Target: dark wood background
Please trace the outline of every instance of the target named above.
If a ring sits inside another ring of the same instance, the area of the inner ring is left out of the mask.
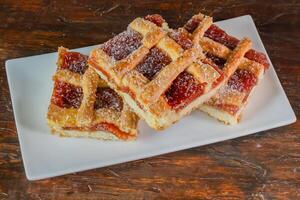
[[[220,20],[247,14],[251,14],[254,19],[260,34],[298,119],[300,114],[300,51],[300,1],[285,0],[243,1],[232,0],[224,1],[158,1],[113,1],[109,0],[67,1],[6,1],[0,0],[0,7],[0,164],[0,199],[127,199],[284,199],[300,199],[300,122],[287,126],[259,133],[246,137],[151,158],[54,178],[40,181],[31,182],[26,179],[23,166],[15,125],[5,70],[4,62],[8,59],[39,54],[56,51],[58,46],[62,45],[71,48],[81,47],[104,42],[113,35],[123,30],[133,18],[152,13],[160,13],[167,19],[171,27],[180,26],[194,14],[200,11],[214,16],[215,20]]]

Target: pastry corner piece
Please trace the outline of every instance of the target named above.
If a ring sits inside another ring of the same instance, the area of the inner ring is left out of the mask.
[[[106,140],[134,140],[137,135],[137,127],[138,117],[131,110],[121,97],[105,83],[93,69],[89,67],[87,61],[89,57],[77,52],[72,52],[62,46],[58,50],[57,69],[53,77],[54,85],[53,91],[48,109],[47,118],[48,124],[51,129],[53,134],[69,137],[85,137]]]
[[[268,69],[269,65],[267,58],[264,54],[251,49],[249,49],[243,57],[234,73],[230,76],[228,81],[225,85],[221,87],[218,93],[199,107],[202,111],[224,123],[232,125],[236,124],[240,121],[242,113],[255,87],[262,78],[266,69]],[[235,50],[240,42],[237,38],[231,36],[214,24],[211,24],[199,40],[199,44],[203,49],[204,54],[206,55],[207,59],[221,70],[224,70],[225,64],[229,58],[231,53]],[[201,13],[192,17],[184,26],[187,31],[191,34],[196,34],[197,30],[195,27],[199,26],[205,19]]]
[[[215,94],[220,87],[225,84],[228,79],[236,69],[244,55],[251,48],[251,41],[247,39],[241,41],[233,52],[229,53],[229,57],[225,65],[224,70],[220,70],[215,66],[208,62],[199,44],[199,40],[212,23],[212,18],[207,16],[201,16],[204,20],[195,27],[195,34],[190,34],[184,29],[173,30],[168,28],[167,24],[163,18],[159,15],[149,15],[143,18],[137,18],[131,22],[126,30],[93,50],[90,55],[89,59],[89,63],[104,80],[121,95],[131,108],[153,128],[157,130],[165,129],[196,108]]]

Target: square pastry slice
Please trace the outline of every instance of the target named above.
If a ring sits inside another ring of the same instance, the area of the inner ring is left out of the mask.
[[[144,18],[137,18],[129,25],[128,29],[92,51],[89,59],[89,63],[117,92],[123,96],[125,100],[134,110],[141,117],[153,128],[159,130],[167,127],[197,107],[202,103],[207,100],[227,81],[228,77],[232,75],[240,63],[246,52],[250,49],[251,43],[248,39],[242,40],[230,55],[222,71],[207,61],[206,57],[202,53],[199,43],[199,39],[203,37],[206,29],[212,24],[212,19],[207,16],[202,24],[197,27],[196,33],[191,36],[183,32],[169,30],[164,20],[158,15],[152,15]]]
[[[89,57],[76,52],[69,52],[66,48],[60,47],[58,51],[57,71],[53,77],[54,85],[51,101],[48,109],[47,120],[52,132],[61,136],[76,137],[85,137],[108,140],[128,140],[135,139],[137,134],[137,126],[138,118],[118,94],[110,88],[106,84],[92,68],[88,67],[87,61]]]
[[[235,124],[239,122],[242,113],[254,88],[263,77],[265,71],[269,66],[268,60],[264,54],[251,49],[244,56],[237,69],[230,78],[228,82],[219,90],[217,94],[200,106],[200,110],[205,112],[211,116],[227,124]],[[224,70],[226,61],[228,60],[231,54],[238,45],[240,41],[234,37],[231,36],[217,26],[213,24],[208,27],[203,36],[198,40],[209,62],[221,70]],[[192,17],[184,26],[185,30],[192,35],[197,33],[197,27],[201,27],[201,25],[205,19],[205,15],[199,14]]]
[[[242,40],[230,54],[223,71],[206,61],[206,57],[202,52],[199,42],[206,30],[212,23],[212,18],[207,17],[201,27],[197,27],[197,32],[191,36],[182,32],[169,29],[164,19],[159,15],[150,15],[143,18],[137,18],[129,24],[127,30],[119,34],[92,51],[89,58],[89,63],[109,85],[117,91],[137,114],[147,122],[149,126],[157,130],[161,130],[166,128],[194,109],[214,95],[219,88],[223,85],[236,69],[245,54],[251,47],[251,43],[248,39]]]

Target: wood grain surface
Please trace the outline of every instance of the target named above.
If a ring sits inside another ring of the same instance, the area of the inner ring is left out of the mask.
[[[71,48],[81,47],[101,43],[123,30],[133,18],[152,13],[158,13],[164,16],[172,27],[180,26],[194,14],[200,11],[215,17],[215,21],[247,14],[252,15],[264,43],[287,95],[298,118],[300,114],[300,51],[300,0],[285,0],[244,1],[232,0],[224,1],[182,1],[178,0],[174,1],[116,1],[108,0],[96,1],[92,0],[78,1],[52,1],[46,0],[40,1],[20,0],[10,1],[0,0],[0,165],[0,199],[71,199],[205,199],[300,199],[300,122],[287,126],[266,131],[249,136],[211,145],[191,149],[151,158],[44,180],[31,182],[26,179],[23,166],[15,125],[5,69],[5,60],[20,57],[34,55],[56,51],[58,46],[62,45]]]

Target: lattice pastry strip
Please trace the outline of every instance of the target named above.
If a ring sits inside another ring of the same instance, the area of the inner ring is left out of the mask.
[[[137,132],[136,128],[138,119],[128,106],[115,91],[108,87],[107,83],[99,77],[99,75],[90,67],[88,67],[87,60],[88,57],[76,52],[69,52],[66,48],[60,47],[58,51],[57,71],[53,77],[54,83],[54,87],[47,115],[48,123],[53,132],[62,136],[79,137],[88,137],[100,139],[126,140],[135,139]]]
[[[263,78],[264,71],[268,68],[269,64],[265,55],[256,51],[251,48],[242,59],[237,69],[230,78],[227,84],[220,89],[218,93],[200,107],[201,110],[227,124],[236,124],[239,120],[243,111],[254,88],[258,83],[259,80]],[[239,42],[239,40],[227,34],[215,25],[211,25],[198,41],[200,45],[203,49],[208,59],[226,73],[224,70],[224,64],[229,58],[233,50]],[[186,31],[193,35],[197,33],[197,27],[201,27],[201,23],[203,23],[205,17],[202,13],[197,15],[193,16],[185,26]]]
[[[199,44],[198,39],[202,37],[206,30],[212,23],[212,19],[208,17],[204,21],[198,28],[196,33],[192,36],[169,29],[161,16],[155,15],[151,15],[144,18],[138,18],[129,24],[127,31],[121,33],[92,51],[89,58],[89,63],[99,74],[104,79],[119,93],[136,113],[145,120],[149,125],[155,129],[164,129],[187,114],[206,100],[208,100],[236,69],[245,53],[251,47],[251,42],[246,39],[240,42],[236,49],[230,53],[228,61],[226,64],[227,71],[225,75],[217,68],[206,61]]]

